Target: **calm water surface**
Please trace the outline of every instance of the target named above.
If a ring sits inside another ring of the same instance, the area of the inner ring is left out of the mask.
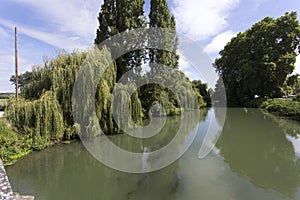
[[[39,152],[35,152],[21,159],[14,165],[6,168],[13,190],[23,194],[33,194],[37,200],[153,200],[175,200],[222,199],[255,200],[300,199],[300,141],[297,137],[300,133],[300,123],[273,116],[254,109],[228,109],[224,128],[215,148],[205,159],[198,159],[198,153],[208,126],[210,117],[218,117],[218,113],[213,110],[205,111],[198,124],[192,125],[191,132],[196,127],[198,131],[196,138],[186,153],[178,160],[166,168],[152,173],[138,174],[123,173],[109,168],[94,159],[80,142],[67,145],[58,145]],[[153,150],[161,148],[173,138],[179,123],[179,117],[173,117],[168,119],[164,129],[157,135],[149,139],[139,140],[122,135],[109,137],[111,140],[122,148],[137,152],[142,151],[146,148]],[[189,131],[182,139],[189,137]]]

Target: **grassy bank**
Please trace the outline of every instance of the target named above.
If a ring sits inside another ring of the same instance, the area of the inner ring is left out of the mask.
[[[16,131],[17,129],[12,127],[12,125],[5,119],[7,118],[0,118],[0,157],[3,162],[4,166],[10,165],[14,163],[20,158],[27,155],[28,154],[33,151],[37,151],[56,144],[58,143],[69,144],[74,141],[78,141],[76,140],[56,140],[50,141],[50,143],[49,144],[44,146],[44,148],[39,149],[35,147],[37,147],[37,143],[35,139],[32,135],[19,133]]]
[[[13,130],[10,125],[5,118],[0,118],[0,145],[1,143],[0,150],[0,155],[2,162],[3,160],[4,165],[9,165],[13,163],[19,158],[26,155],[31,152],[30,142],[27,138],[22,136],[15,132]]]
[[[0,107],[6,107],[7,105],[7,99],[0,99]]]
[[[289,117],[296,119],[300,119],[300,103],[299,99],[270,99],[265,101],[261,104],[261,108],[262,108],[270,112],[272,112],[282,116]]]

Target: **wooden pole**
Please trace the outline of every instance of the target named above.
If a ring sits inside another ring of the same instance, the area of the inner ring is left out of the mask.
[[[15,73],[16,89],[16,99],[18,99],[18,42],[17,31],[17,27],[15,27]]]

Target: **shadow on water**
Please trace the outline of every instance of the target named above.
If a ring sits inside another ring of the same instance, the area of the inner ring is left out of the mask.
[[[271,115],[262,113],[260,110],[254,109],[228,109],[225,123],[222,134],[218,141],[216,146],[220,150],[220,154],[229,165],[232,170],[240,176],[249,178],[250,180],[255,186],[267,189],[271,189],[276,191],[287,197],[295,199],[297,188],[300,187],[300,159],[295,157],[295,150],[293,144],[287,139],[286,134],[289,133],[295,136],[300,133],[300,126],[295,123],[289,123],[281,118],[277,118]]]

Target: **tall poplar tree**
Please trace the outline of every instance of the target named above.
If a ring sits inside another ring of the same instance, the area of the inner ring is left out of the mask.
[[[98,16],[99,26],[97,30],[95,42],[95,44],[99,44],[113,35],[117,34],[118,32],[116,21],[115,17],[117,12],[116,9],[116,0],[104,0],[104,2],[102,6],[101,7],[101,11]]]
[[[152,71],[157,69],[161,65],[154,65],[156,64],[160,64],[165,65],[171,68],[178,69],[178,61],[179,57],[176,52],[178,47],[178,39],[176,36],[176,25],[174,16],[171,16],[170,12],[168,8],[168,5],[166,0],[151,0],[151,5],[149,17],[150,21],[150,27],[161,28],[171,29],[174,30],[174,33],[167,37],[161,38],[159,38],[165,40],[165,43],[169,51],[157,49],[151,49],[149,53],[150,62],[150,66]],[[151,44],[153,38],[149,37],[150,41],[149,41]],[[156,33],[159,34],[161,33]]]
[[[144,0],[105,0],[101,8],[98,19],[99,23],[99,27],[97,30],[97,35],[95,40],[95,44],[99,44],[105,40],[116,34],[129,30],[146,27],[146,20],[143,9],[145,2]],[[125,73],[130,69],[134,69],[137,74],[141,71],[140,67],[145,56],[145,52],[142,50],[135,50],[137,51],[132,51],[123,55],[116,60],[117,68],[117,81]],[[132,44],[129,41],[127,44],[129,49]],[[126,40],[126,38],[123,39]]]
[[[151,5],[149,17],[149,26],[153,28],[162,28],[162,29],[158,29],[154,35],[148,35],[148,43],[150,47],[154,47],[155,43],[159,42],[164,45],[165,50],[157,48],[151,48],[148,50],[149,54],[149,61],[150,71],[151,72],[147,73],[149,79],[155,80],[166,81],[170,83],[173,79],[172,75],[178,72],[178,61],[179,57],[176,52],[178,44],[178,39],[176,36],[176,25],[174,16],[171,16],[170,11],[169,13],[168,5],[166,0],[151,0]],[[169,90],[165,88],[158,84],[148,84],[142,88],[141,92],[141,96],[143,107],[147,110],[149,110],[153,103],[161,103],[165,107],[167,115],[173,115],[179,113],[179,103],[177,97]],[[168,29],[173,30],[172,34],[167,30],[166,33],[163,29]],[[165,73],[167,69],[168,73]]]

